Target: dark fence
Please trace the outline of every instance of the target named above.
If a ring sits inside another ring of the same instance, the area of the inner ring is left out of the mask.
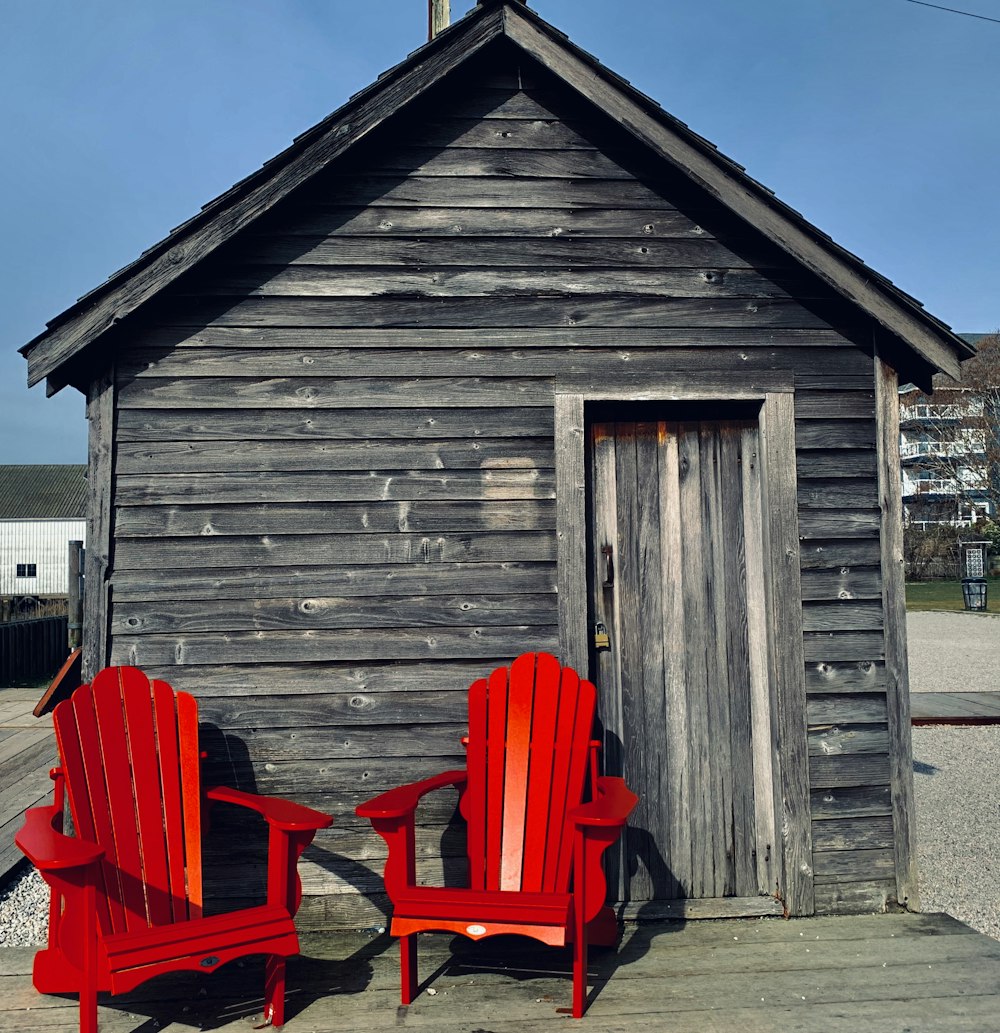
[[[0,624],[0,687],[21,683],[42,681],[56,673],[68,654],[68,616],[55,616]]]

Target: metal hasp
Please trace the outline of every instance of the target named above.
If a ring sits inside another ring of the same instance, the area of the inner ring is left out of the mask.
[[[614,575],[613,546],[609,544],[605,544],[601,549],[601,553],[605,558],[606,563],[605,572],[605,578],[601,585],[605,588],[612,588],[614,584]]]

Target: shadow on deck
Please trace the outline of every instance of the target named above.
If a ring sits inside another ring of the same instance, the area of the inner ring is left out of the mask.
[[[452,1033],[531,1033],[536,1030],[580,1028],[610,1033],[665,1030],[675,1033],[880,1033],[1000,1030],[1000,944],[945,915],[894,914],[839,918],[726,920],[630,927],[619,951],[592,951],[590,1009],[578,1027],[563,1011],[571,1003],[568,953],[535,947],[522,940],[474,943],[445,935],[421,937],[422,994],[408,1009],[398,1006],[398,954],[386,935],[342,934],[303,937],[303,956],[290,962],[287,1030],[357,1033],[410,1027]],[[260,1021],[262,964],[255,958],[208,977],[170,975],[126,996],[102,998],[100,1022],[103,1033],[145,1033],[188,1030],[246,1030]],[[0,1029],[68,1031],[76,1028],[76,999],[38,996],[30,982],[31,949],[0,950]]]

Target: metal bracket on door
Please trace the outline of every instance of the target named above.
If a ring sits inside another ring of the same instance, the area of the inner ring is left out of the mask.
[[[603,588],[611,588],[614,584],[614,578],[613,545],[607,544],[602,547],[601,552],[606,561],[605,578],[602,584]]]

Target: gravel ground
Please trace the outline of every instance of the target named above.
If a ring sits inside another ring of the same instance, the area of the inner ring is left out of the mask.
[[[924,911],[944,911],[991,937],[1000,939],[1000,726],[962,727],[916,727],[913,732],[918,851],[922,905]],[[911,691],[1000,691],[1000,617],[976,614],[921,612],[907,615]],[[29,868],[0,890],[0,946],[30,946],[43,943],[47,924],[47,890],[37,874]]]
[[[1000,616],[991,614],[928,611],[907,613],[907,622],[910,692],[936,691],[1000,691]]]
[[[31,946],[44,944],[47,928],[48,890],[37,872],[32,868],[26,866],[0,890],[0,947]]]

